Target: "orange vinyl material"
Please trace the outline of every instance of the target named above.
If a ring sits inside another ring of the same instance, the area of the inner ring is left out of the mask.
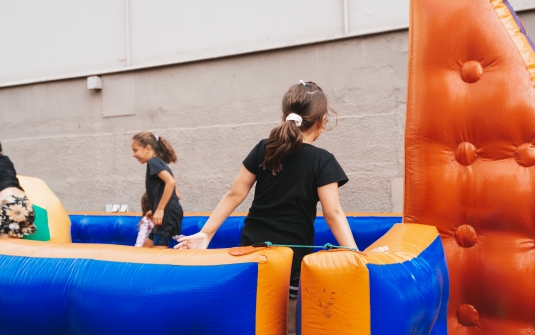
[[[448,262],[451,286],[448,320],[449,334],[535,334],[535,255],[534,251],[535,203],[535,55],[509,10],[501,0],[411,0],[408,97],[405,144],[405,189],[404,222],[434,224],[441,234]]]
[[[367,248],[363,253],[337,249],[322,251],[306,256],[303,261],[301,269],[301,292],[302,314],[301,335],[327,335],[334,334],[357,335],[366,335],[373,334],[371,320],[371,291],[368,264],[386,266],[408,262],[421,255],[437,238],[438,233],[436,228],[428,225],[396,224],[383,236]],[[392,277],[383,277],[384,281],[394,285],[398,284]],[[373,250],[388,247],[388,251],[378,252]],[[423,287],[429,283],[421,283]]]
[[[34,204],[46,210],[48,218],[48,226],[50,237],[50,242],[56,242],[71,243],[71,223],[68,215],[61,202],[45,182],[38,178],[18,175],[19,182],[24,189],[29,200]]]
[[[323,335],[334,334],[357,335],[371,335],[369,271],[366,266],[367,262],[366,257],[358,253],[344,250],[344,251],[327,251],[315,253],[304,258],[301,270],[301,288],[302,314],[301,335]]]

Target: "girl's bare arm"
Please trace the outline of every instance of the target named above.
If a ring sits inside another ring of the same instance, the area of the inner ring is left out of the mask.
[[[161,225],[163,220],[164,210],[172,194],[176,188],[176,182],[173,176],[168,172],[168,171],[164,170],[160,172],[159,171],[158,176],[161,180],[165,182],[164,190],[156,211],[153,214],[152,222],[156,225]]]
[[[256,176],[249,171],[242,165],[237,177],[231,187],[220,201],[210,217],[203,227],[200,232],[193,235],[183,237],[178,240],[179,244],[174,248],[181,249],[203,249],[207,248],[210,241],[221,225],[234,210],[241,204],[248,194],[256,180]]]
[[[340,246],[344,246],[353,248],[357,247],[356,243],[354,239],[346,217],[339,200],[338,181],[318,188],[318,193],[323,210],[323,214],[326,221],[333,234]]]

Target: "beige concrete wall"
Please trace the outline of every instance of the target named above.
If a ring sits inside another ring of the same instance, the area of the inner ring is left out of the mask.
[[[314,81],[323,87],[339,115],[339,124],[320,138],[315,144],[334,153],[351,180],[340,190],[343,208],[348,212],[391,212],[401,210],[403,167],[403,141],[406,95],[408,31],[401,31],[327,43],[148,70],[103,76],[103,91],[87,91],[85,78],[0,89],[0,138],[5,154],[12,158],[19,174],[36,176],[45,180],[60,198],[68,211],[103,211],[106,203],[127,204],[134,210],[139,210],[139,200],[144,190],[145,167],[131,157],[130,140],[133,134],[142,130],[149,130],[167,138],[173,144],[180,162],[171,165],[183,196],[182,204],[186,212],[211,211],[231,184],[249,150],[279,122],[281,97],[288,87],[301,79]],[[528,31],[535,31],[535,12],[520,15]],[[251,195],[237,210],[246,212],[252,199]]]

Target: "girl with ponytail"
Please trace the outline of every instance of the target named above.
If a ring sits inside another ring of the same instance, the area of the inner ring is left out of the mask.
[[[149,247],[168,248],[173,236],[181,234],[183,211],[179,202],[180,194],[176,188],[176,182],[172,172],[167,164],[177,162],[177,157],[172,147],[166,139],[157,135],[144,131],[133,136],[131,144],[133,155],[141,164],[147,163],[146,179],[145,183],[146,189],[146,193],[150,208],[146,215],[154,223],[154,227],[145,241],[142,247]]]
[[[174,248],[183,249],[206,248],[219,227],[224,221],[246,197],[256,181],[254,199],[247,215],[240,242],[243,247],[268,241],[277,244],[300,245],[311,246],[314,242],[314,223],[318,201],[321,202],[324,217],[339,244],[346,247],[357,248],[339,199],[338,187],[348,182],[348,178],[334,156],[325,150],[316,147],[311,144],[319,138],[325,128],[331,111],[325,94],[319,86],[312,82],[301,82],[290,87],[282,98],[282,123],[271,131],[268,139],[261,140],[244,160],[240,171],[229,191],[225,194],[200,232],[196,234],[179,238],[179,244]],[[289,303],[289,334],[295,333],[295,322],[296,300],[299,283],[301,262],[305,255],[313,252],[313,248],[293,248],[294,252],[290,282]]]

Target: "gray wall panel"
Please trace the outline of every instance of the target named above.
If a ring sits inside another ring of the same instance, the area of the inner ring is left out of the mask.
[[[145,167],[131,157],[130,138],[136,131],[149,130],[167,138],[175,148],[179,157],[178,163],[171,165],[183,196],[182,205],[187,212],[212,211],[233,180],[244,157],[259,140],[268,136],[270,130],[280,122],[280,101],[287,88],[301,79],[315,81],[324,88],[339,116],[338,125],[322,135],[315,145],[333,152],[351,179],[340,191],[344,210],[348,212],[389,212],[401,208],[403,165],[403,142],[406,96],[408,31],[395,32],[260,53],[112,75],[133,84],[135,115],[106,117],[103,108],[103,94],[106,90],[107,76],[103,76],[103,92],[87,91],[85,78],[44,83],[0,89],[0,138],[6,155],[12,158],[20,174],[36,176],[46,180],[70,211],[103,211],[106,203],[128,204],[132,210],[140,210],[139,200],[144,190]],[[529,32],[535,25],[535,12],[526,12],[520,16]],[[250,205],[251,195],[238,210],[246,211]]]

